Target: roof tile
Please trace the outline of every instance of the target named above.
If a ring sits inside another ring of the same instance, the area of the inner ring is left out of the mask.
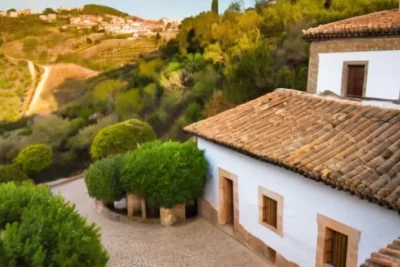
[[[379,108],[370,106],[364,106],[356,102],[324,96],[319,96],[292,90],[279,89],[274,92],[202,121],[193,124],[185,128],[187,132],[228,147],[264,161],[282,166],[291,169],[315,180],[322,181],[332,186],[352,193],[381,205],[400,211],[400,110]]]
[[[314,27],[303,31],[303,37],[308,40],[332,39],[335,38],[361,37],[372,36],[387,36],[400,35],[400,11],[397,9],[393,10],[388,10],[355,17]]]

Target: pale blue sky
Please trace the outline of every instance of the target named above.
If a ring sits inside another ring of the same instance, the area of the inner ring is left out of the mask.
[[[18,10],[28,8],[35,12],[43,11],[47,6],[55,9],[61,6],[70,7],[79,7],[85,4],[99,4],[111,6],[127,13],[141,17],[151,19],[157,19],[164,17],[179,19],[200,13],[201,12],[210,9],[212,0],[90,0],[11,0],[0,0],[0,9],[5,11],[11,8],[15,8]],[[220,11],[224,11],[232,0],[220,0]],[[253,5],[254,0],[245,0],[247,6]]]

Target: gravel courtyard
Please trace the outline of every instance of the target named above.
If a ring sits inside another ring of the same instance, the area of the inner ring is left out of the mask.
[[[179,226],[167,227],[137,223],[130,225],[110,220],[96,212],[94,201],[88,196],[83,179],[52,188],[53,193],[59,193],[68,200],[74,203],[81,214],[91,222],[95,222],[102,230],[102,242],[110,255],[109,266],[116,267],[189,267],[237,267],[250,267],[267,266],[269,265],[246,248],[220,230],[203,219],[199,218]]]

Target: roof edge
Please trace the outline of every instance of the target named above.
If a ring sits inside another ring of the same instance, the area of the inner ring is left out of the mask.
[[[362,200],[366,199],[371,203],[387,208],[387,209],[397,211],[400,217],[400,205],[399,207],[390,203],[386,201],[380,200],[374,197],[358,194],[358,192],[353,191],[336,184],[330,182],[320,176],[310,174],[298,168],[289,165],[283,162],[280,162],[274,159],[269,158],[260,156],[229,144],[222,142],[216,140],[202,135],[190,130],[185,127],[184,130],[185,132],[201,138],[205,140],[213,143],[233,150],[241,154],[266,163],[294,172],[308,179],[312,180],[316,182],[321,182],[330,187],[339,191],[349,192],[349,194],[358,196]],[[291,90],[289,89],[281,89],[284,90]]]

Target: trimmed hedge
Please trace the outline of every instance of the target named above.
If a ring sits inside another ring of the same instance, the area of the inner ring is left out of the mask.
[[[46,186],[35,186],[29,183],[24,183],[21,187],[11,183],[0,185],[0,266],[73,266],[101,267],[106,266],[108,259],[107,253],[103,248],[100,242],[100,229],[93,224],[89,225],[84,218],[79,215],[72,204],[65,202],[61,196],[53,197]]]
[[[39,172],[47,168],[51,164],[53,160],[53,156],[51,148],[47,145],[43,144],[34,144],[26,147],[19,152],[18,156],[14,159],[14,163],[19,164],[25,172],[30,173],[35,172]]]
[[[98,133],[95,138],[93,142],[90,150],[92,158],[96,160],[104,158],[111,155],[126,153],[126,152],[137,149],[140,144],[151,141],[156,139],[157,137],[150,125],[146,123],[136,119],[132,119],[127,121],[110,126],[105,128]]]
[[[141,149],[128,153],[125,157],[124,166],[121,179],[122,186],[127,192],[136,194],[153,199],[157,204],[163,207],[170,208],[174,207],[175,205],[187,203],[202,194],[206,182],[207,164],[203,151],[200,151],[193,142],[180,143],[176,142],[170,142],[164,143],[157,142],[144,145]]]
[[[119,200],[126,194],[123,190],[120,185],[119,178],[122,167],[123,161],[123,155],[115,155],[96,162],[90,166],[88,170],[85,173],[85,181],[88,191],[89,195],[97,200],[101,201],[105,203],[111,203]]]
[[[0,164],[0,185],[1,183],[14,182],[21,182],[26,181],[30,179],[22,169],[17,165],[5,165],[1,166]]]

